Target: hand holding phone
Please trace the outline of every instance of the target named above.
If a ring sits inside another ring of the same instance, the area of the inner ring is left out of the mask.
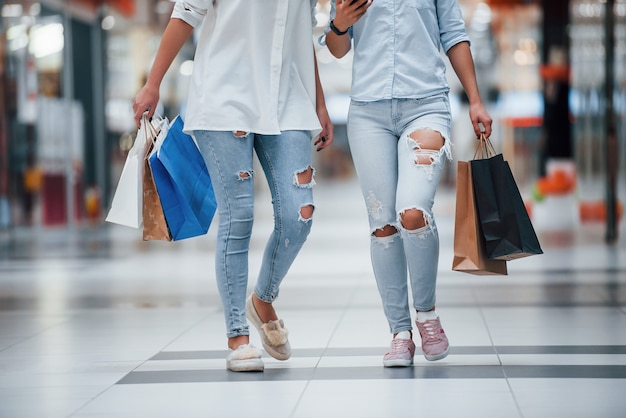
[[[334,20],[334,24],[338,29],[342,31],[346,30],[362,17],[371,5],[374,0],[342,0],[336,2],[336,15]]]

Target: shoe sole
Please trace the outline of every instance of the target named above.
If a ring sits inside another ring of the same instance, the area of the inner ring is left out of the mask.
[[[436,355],[428,355],[424,354],[424,357],[429,361],[435,361],[440,360],[448,356],[449,352],[449,346],[443,353]]]
[[[262,327],[263,323],[258,314],[253,304],[251,295],[246,302],[246,315],[248,319],[255,327],[257,329],[262,340],[262,344],[267,353],[274,358],[282,361],[286,360],[290,358],[291,354],[290,348],[288,348],[289,352],[287,353],[281,353],[277,351],[267,342],[267,338],[264,331]],[[288,341],[285,345],[289,345]]]
[[[259,359],[254,359],[250,360],[238,360],[228,363],[227,364],[227,369],[234,372],[260,372],[264,371],[264,363]]]
[[[383,360],[383,363],[384,367],[409,367],[413,365],[413,359],[409,360],[398,359],[394,359],[392,360]]]

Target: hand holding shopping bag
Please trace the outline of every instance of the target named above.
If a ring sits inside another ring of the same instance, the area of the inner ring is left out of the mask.
[[[155,139],[158,132],[152,123],[144,116],[141,121],[135,140],[132,147],[129,151],[118,183],[106,221],[134,228],[140,228],[143,223],[143,164],[147,149],[147,144]]]
[[[472,181],[481,228],[486,244],[487,256],[492,259],[503,260],[511,260],[543,253],[508,162],[504,160],[503,155],[496,153],[488,138],[482,136],[480,140],[479,146],[473,160],[470,161]]]
[[[208,230],[216,210],[217,206],[211,180],[204,160],[193,138],[183,132],[183,120],[178,115],[170,125],[169,130],[162,143],[149,158],[152,174],[161,202],[166,221],[174,241],[205,234]]]

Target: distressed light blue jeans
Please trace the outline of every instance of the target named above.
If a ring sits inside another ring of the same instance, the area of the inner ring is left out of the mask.
[[[439,252],[439,238],[432,210],[436,191],[446,158],[450,156],[450,133],[451,119],[449,101],[446,93],[423,99],[395,99],[370,102],[351,101],[348,118],[348,135],[350,148],[360,185],[367,209],[371,238],[371,262],[385,313],[392,333],[412,329],[407,273],[410,281],[414,309],[421,311],[432,309],[435,305],[435,293]],[[414,230],[406,230],[402,222],[403,213],[410,210],[417,210],[423,214],[424,226]],[[438,149],[423,149],[419,141],[420,135],[426,133],[433,135],[433,131],[439,132],[443,138],[443,146]],[[378,237],[373,233],[386,227],[393,227],[396,232],[388,236]]]
[[[251,133],[203,131],[194,131],[195,136],[212,180],[218,206],[219,223],[217,236],[215,269],[219,293],[223,305],[228,338],[250,334],[245,314],[245,304],[248,282],[248,255],[254,217],[254,183],[253,156],[255,151],[265,174],[271,194],[274,218],[274,228],[266,245],[258,278],[254,289],[255,294],[262,300],[271,304],[279,295],[279,287],[309,234],[312,224],[314,172],[312,164],[311,135],[309,131],[286,131],[279,135],[260,135]]]

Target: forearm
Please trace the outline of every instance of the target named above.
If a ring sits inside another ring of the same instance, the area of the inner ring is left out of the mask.
[[[341,32],[347,32],[349,28],[355,24],[366,12],[372,3],[372,0],[361,0],[343,1],[339,0],[334,3],[336,10],[333,22],[336,29]],[[341,35],[337,34],[331,30],[326,36],[326,43],[332,55],[339,59],[344,56],[351,50],[351,39],[348,33]]]
[[[342,35],[338,35],[331,31],[330,30],[326,36],[326,43],[329,50],[333,56],[337,58],[341,58],[349,52],[351,48],[351,42],[350,38],[348,34]],[[342,27],[341,30],[345,30]]]
[[[333,142],[334,134],[334,129],[327,110],[321,81],[319,75],[315,49],[314,50],[314,57],[315,65],[314,63],[316,90],[316,112],[321,126],[321,130],[314,142],[317,152],[327,147]]]
[[[470,106],[469,111],[471,121],[475,135],[478,139],[483,133],[487,138],[491,135],[492,129],[492,119],[482,103],[477,84],[474,64],[468,42],[462,42],[449,49],[448,54],[451,64],[459,79],[465,91],[469,101]]]
[[[470,104],[482,103],[477,83],[475,69],[473,60],[468,42],[461,42],[449,49],[447,54],[451,64],[468,98]]]
[[[140,120],[146,112],[148,119],[154,115],[158,102],[160,85],[164,76],[168,70],[176,56],[193,31],[193,27],[180,19],[172,18],[168,23],[163,35],[154,61],[145,84],[136,95],[132,105],[137,126],[140,126]]]
[[[163,78],[182,47],[193,32],[193,27],[181,19],[173,18],[169,22],[164,32],[153,64],[150,70],[146,84],[154,87],[159,86]]]
[[[326,107],[324,94],[323,89],[319,75],[317,60],[315,50],[314,48],[314,64],[315,72],[316,94],[316,108],[318,109]]]

